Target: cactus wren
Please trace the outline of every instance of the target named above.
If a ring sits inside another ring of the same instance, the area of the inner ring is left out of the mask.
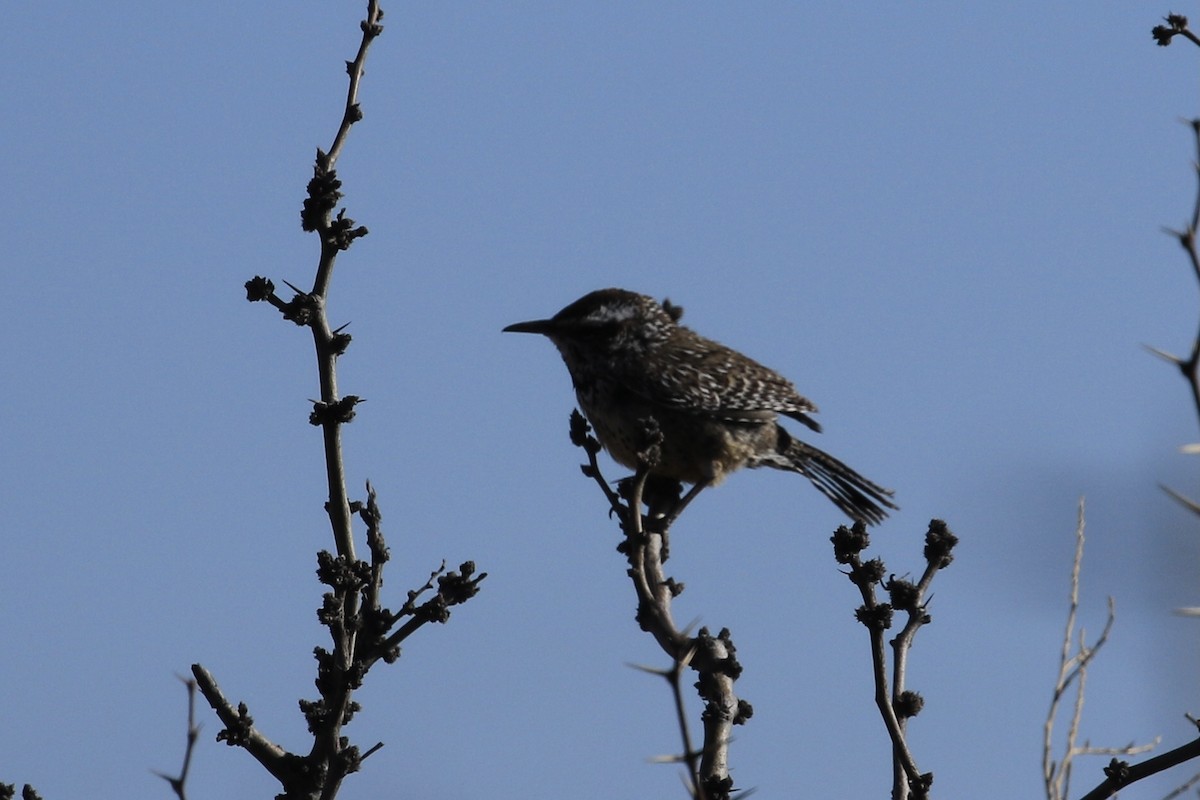
[[[809,416],[817,407],[798,393],[787,379],[745,356],[678,324],[682,308],[625,290],[612,288],[591,292],[547,319],[516,323],[502,330],[546,335],[560,351],[571,376],[580,405],[602,445],[618,463],[636,470],[644,433],[643,420],[653,416],[663,435],[660,459],[651,474],[695,485],[683,502],[738,468],[764,466],[800,473],[851,518],[875,525],[888,515],[884,507],[894,509],[891,491],[880,487],[830,455],[796,439],[776,421],[781,413],[818,432],[821,427]]]

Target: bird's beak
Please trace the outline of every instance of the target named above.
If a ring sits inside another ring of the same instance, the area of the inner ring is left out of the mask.
[[[503,328],[501,332],[513,332],[530,333],[548,335],[558,328],[554,320],[548,319],[544,319],[515,323]]]

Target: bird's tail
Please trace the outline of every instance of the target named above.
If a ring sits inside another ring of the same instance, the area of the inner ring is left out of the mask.
[[[850,517],[872,525],[877,524],[887,517],[888,509],[899,509],[892,500],[893,491],[884,488],[864,477],[839,460],[819,449],[793,438],[781,427],[778,457],[762,461],[763,465],[797,472],[807,477],[814,486]]]

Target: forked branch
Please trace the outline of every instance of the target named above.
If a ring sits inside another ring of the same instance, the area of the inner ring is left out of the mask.
[[[641,628],[651,634],[673,663],[668,670],[641,669],[665,677],[671,685],[684,750],[680,755],[657,760],[686,763],[688,791],[695,800],[727,800],[735,794],[727,756],[733,725],[743,724],[753,714],[750,704],[735,695],[734,684],[741,670],[729,630],[723,628],[715,637],[704,627],[693,636],[676,625],[672,612],[672,600],[683,591],[683,585],[666,575],[664,565],[668,555],[667,540],[670,524],[679,515],[680,491],[678,484],[654,479],[650,473],[658,457],[662,437],[654,420],[645,420],[645,444],[639,455],[639,468],[633,476],[620,482],[615,492],[603,478],[596,457],[602,448],[578,410],[571,415],[571,441],[586,451],[589,462],[582,467],[584,474],[598,484],[620,524],[624,537],[617,549],[625,555],[637,599],[637,619]],[[682,673],[689,668],[699,674],[696,687],[705,706],[702,715],[703,734],[699,751],[693,748],[681,686]],[[648,513],[640,513],[644,503]]]
[[[352,125],[363,117],[358,98],[366,55],[372,42],[382,33],[382,13],[377,0],[368,0],[366,18],[359,24],[363,35],[354,60],[347,62],[349,84],[341,121],[328,153],[319,149],[300,216],[302,229],[318,234],[320,249],[312,289],[306,292],[288,284],[295,294],[286,302],[275,293],[274,282],[259,276],[246,283],[247,299],[268,302],[288,321],[311,329],[317,358],[319,397],[314,403],[308,422],[322,429],[328,496],[325,506],[331,527],[335,553],[322,550],[317,555],[317,577],[327,588],[317,617],[330,634],[330,647],[315,647],[318,699],[299,701],[313,742],[307,755],[291,753],[275,743],[255,726],[245,703],[235,706],[224,696],[212,675],[198,663],[192,670],[199,689],[224,725],[217,739],[246,749],[283,787],[286,800],[332,800],[347,775],[359,769],[363,760],[381,747],[378,743],[362,752],[341,733],[360,708],[353,695],[375,663],[396,661],[403,641],[429,622],[446,622],[452,607],[473,597],[486,574],[477,574],[474,562],[464,562],[457,571],[446,571],[444,562],[421,588],[411,591],[399,612],[383,607],[383,572],[391,554],[384,539],[376,493],[368,482],[366,501],[351,501],[346,483],[342,449],[342,427],[353,420],[361,397],[340,394],[336,366],[352,339],[342,328],[332,328],[326,309],[336,257],[368,232],[336,208],[343,196],[335,167]],[[357,558],[354,531],[356,514],[365,526],[369,560]]]
[[[832,538],[836,560],[849,568],[847,575],[859,590],[863,603],[856,611],[856,617],[869,631],[875,702],[892,743],[893,800],[923,799],[928,797],[934,774],[921,772],[906,739],[907,720],[921,711],[924,701],[921,695],[906,688],[908,655],[917,631],[932,620],[927,609],[927,591],[935,575],[953,561],[952,551],[959,541],[942,520],[930,521],[925,540],[924,554],[926,567],[917,583],[887,575],[887,569],[880,558],[863,562],[861,555],[870,544],[866,525],[860,521],[850,527],[840,526]],[[889,675],[886,631],[892,627],[896,611],[907,615],[905,626],[890,642],[894,660]],[[888,602],[883,602],[877,597],[876,586],[888,592]]]

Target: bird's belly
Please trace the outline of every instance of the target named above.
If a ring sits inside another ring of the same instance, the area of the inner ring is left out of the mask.
[[[652,416],[663,436],[658,462],[651,470],[654,474],[687,483],[709,482],[718,483],[729,473],[743,466],[763,448],[775,446],[775,420],[755,422],[734,422],[705,415],[652,406],[634,398],[597,398],[580,392],[578,396],[582,409],[592,426],[597,438],[615,461],[630,469],[637,469],[641,454],[649,443],[646,438],[646,420]]]

